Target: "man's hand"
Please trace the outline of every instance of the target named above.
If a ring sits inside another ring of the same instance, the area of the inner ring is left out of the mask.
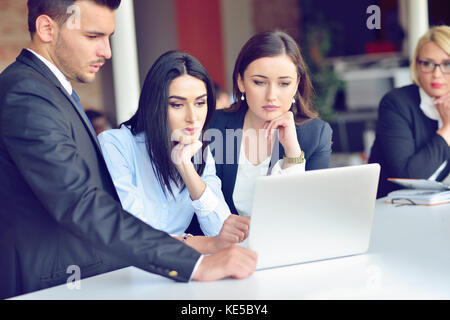
[[[243,279],[249,277],[255,271],[257,259],[257,255],[256,252],[250,250],[236,245],[231,245],[231,246],[212,255],[205,256],[198,267],[192,279],[198,281],[214,281],[230,277],[237,279]]]

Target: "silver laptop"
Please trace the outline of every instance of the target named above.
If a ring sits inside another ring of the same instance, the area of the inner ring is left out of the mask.
[[[257,269],[262,269],[327,259],[364,253],[368,250],[375,205],[380,168],[378,164],[363,165],[310,171],[283,176],[272,176],[262,177],[257,180],[255,187],[250,227],[249,237],[243,244],[258,253]]]

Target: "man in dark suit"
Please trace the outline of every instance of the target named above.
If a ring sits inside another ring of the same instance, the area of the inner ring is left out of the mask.
[[[256,254],[246,249],[233,246],[214,255],[202,257],[199,253],[165,233],[152,228],[122,209],[93,130],[71,86],[71,81],[86,83],[93,81],[96,73],[111,54],[109,39],[115,29],[114,12],[121,0],[91,0],[87,1],[59,0],[28,0],[29,26],[32,42],[0,76],[0,238],[0,298],[5,298],[65,283],[71,275],[72,266],[77,266],[84,278],[131,265],[179,281],[199,280],[204,281],[220,279],[226,277],[244,278],[252,273],[256,265]]]

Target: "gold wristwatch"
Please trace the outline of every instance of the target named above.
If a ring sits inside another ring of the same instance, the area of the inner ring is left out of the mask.
[[[304,162],[305,160],[304,156],[304,152],[302,150],[301,153],[299,157],[292,158],[286,157],[283,158],[284,162],[284,163],[291,164],[300,164]]]

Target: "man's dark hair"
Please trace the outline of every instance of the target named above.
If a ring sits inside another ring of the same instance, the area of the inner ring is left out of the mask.
[[[36,30],[36,20],[39,16],[43,15],[47,15],[54,20],[60,25],[67,21],[71,14],[67,12],[68,8],[75,3],[76,0],[28,0],[27,7],[28,5],[28,29],[32,38]],[[119,6],[122,0],[90,0],[102,6],[106,6],[112,10],[116,10]]]

